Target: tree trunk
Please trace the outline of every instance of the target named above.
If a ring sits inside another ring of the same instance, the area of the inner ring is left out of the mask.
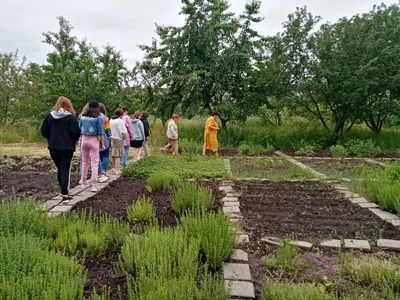
[[[228,120],[222,117],[220,117],[220,118],[222,125],[222,129],[227,130],[227,124]]]

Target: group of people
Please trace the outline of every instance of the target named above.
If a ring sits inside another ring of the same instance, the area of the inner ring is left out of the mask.
[[[58,171],[57,175],[61,191],[61,196],[64,203],[71,201],[73,197],[69,196],[71,162],[78,142],[81,156],[80,169],[80,183],[82,188],[88,188],[87,178],[89,165],[91,166],[91,184],[92,192],[97,192],[98,188],[97,184],[108,180],[106,173],[109,163],[110,155],[114,174],[120,174],[120,169],[126,166],[130,147],[133,148],[134,161],[140,160],[142,148],[146,157],[150,154],[147,140],[150,134],[147,112],[135,112],[131,118],[127,107],[118,108],[114,112],[110,120],[107,116],[107,111],[105,105],[96,101],[91,101],[85,105],[80,115],[76,118],[74,109],[70,100],[62,96],[57,101],[52,111],[44,120],[41,127],[41,133],[48,141],[48,148]]]
[[[107,116],[107,111],[105,105],[94,100],[86,104],[79,116],[75,117],[76,113],[71,102],[68,98],[61,96],[57,101],[52,111],[44,120],[41,127],[41,133],[48,141],[48,149],[58,171],[57,176],[61,191],[62,202],[66,203],[74,199],[69,195],[71,162],[78,142],[81,156],[80,165],[80,184],[83,189],[89,187],[87,180],[89,165],[91,166],[91,192],[98,192],[98,182],[104,182],[108,180],[106,173],[110,156],[113,168],[112,172],[119,175],[122,168],[126,167],[130,148],[133,148],[133,158],[134,162],[140,159],[142,148],[145,156],[149,156],[149,149],[147,140],[150,135],[150,131],[147,112],[135,112],[131,118],[127,107],[120,107],[115,110],[110,120]],[[219,113],[213,112],[205,124],[203,155],[216,155],[218,150],[217,133],[219,129],[216,119]],[[167,133],[168,145],[161,150],[167,152],[178,156],[178,131],[177,122],[179,115],[174,113],[168,124]]]

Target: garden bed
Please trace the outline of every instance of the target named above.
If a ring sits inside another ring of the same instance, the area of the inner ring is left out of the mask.
[[[45,157],[40,158],[24,157],[10,157],[4,156],[0,158],[0,203],[14,197],[26,197],[31,196],[35,197],[40,201],[44,201],[53,197],[59,192],[59,188],[57,180],[57,171],[52,159]],[[71,186],[77,185],[79,181],[79,161],[74,158],[71,170]]]
[[[331,150],[327,148],[323,148],[325,149],[316,149],[311,152],[313,153],[303,154],[298,152],[297,150],[293,149],[280,149],[279,151],[283,153],[284,154],[294,157],[298,157],[302,156],[307,157],[318,157],[329,158],[333,158],[333,156]],[[381,159],[395,159],[400,157],[400,154],[395,152],[389,152],[385,153],[381,153],[376,155],[371,156],[374,158]],[[346,155],[346,158],[355,158],[358,156],[352,155]]]
[[[244,158],[233,158],[230,163],[233,177],[238,178],[266,178],[275,180],[290,179],[310,179],[314,176],[309,172],[296,166],[290,162],[283,158],[250,158],[252,159]]]
[[[223,148],[225,149],[221,149],[218,151],[219,155],[226,157],[233,157],[250,156],[258,157],[262,156],[273,157],[279,156],[275,153],[275,150],[267,151],[254,155],[241,153],[238,149],[234,148]]]
[[[266,181],[261,182],[237,181],[235,185],[235,190],[239,191],[241,195],[240,199],[241,211],[244,217],[242,225],[244,231],[249,234],[250,242],[244,250],[248,251],[251,269],[258,297],[268,277],[265,268],[263,257],[275,252],[274,248],[269,247],[260,239],[267,237],[285,238],[289,236],[294,239],[316,243],[325,239],[360,238],[376,242],[378,238],[400,239],[400,233],[396,228],[380,219],[366,209],[360,207],[344,198],[332,188],[322,183],[313,181],[295,182],[284,181],[280,182]]]

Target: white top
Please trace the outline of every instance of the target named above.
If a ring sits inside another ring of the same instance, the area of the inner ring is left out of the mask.
[[[112,119],[110,120],[111,134],[112,134],[111,139],[124,140],[127,135],[127,130],[123,120],[119,118],[117,119]]]
[[[171,119],[168,124],[167,134],[167,138],[175,140],[179,139],[178,138],[178,129],[176,124],[174,120],[172,119]]]

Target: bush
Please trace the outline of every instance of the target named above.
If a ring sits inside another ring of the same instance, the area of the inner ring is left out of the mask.
[[[262,295],[261,299],[264,300],[319,300],[333,300],[338,298],[333,295],[326,293],[323,289],[323,287],[318,287],[312,284],[307,283],[301,284],[288,284],[267,284],[264,289]]]
[[[329,148],[331,152],[333,157],[341,157],[339,158],[345,157],[349,154],[347,149],[344,146],[340,145],[336,145]]]
[[[274,149],[273,147],[269,146],[268,145],[266,149],[263,145],[257,144],[249,144],[243,143],[245,144],[241,144],[238,148],[238,151],[243,154],[252,156],[257,155],[263,154],[270,151],[273,151]]]
[[[300,145],[296,152],[296,155],[306,156],[313,155],[315,150],[317,147],[316,145],[307,143],[306,141],[302,140],[300,143]]]
[[[264,263],[267,268],[272,269],[283,269],[287,270],[291,269],[293,261],[297,256],[299,253],[299,251],[297,247],[288,243],[288,241],[282,241],[277,251],[277,254],[274,256],[271,255],[266,257]]]
[[[175,187],[179,184],[180,180],[179,176],[173,173],[169,172],[153,172],[148,179],[147,183],[150,188],[151,191],[164,190],[165,190],[171,187]]]
[[[180,139],[179,142],[179,152],[183,154],[198,155],[202,154],[203,150],[203,144],[192,139]]]
[[[230,226],[230,221],[225,217],[221,211],[217,213],[203,214],[190,214],[181,218],[182,225],[183,229],[187,232],[188,236],[200,240],[200,250],[204,260],[213,270],[222,267],[224,261],[226,261],[230,259],[234,251],[237,232]]]
[[[53,251],[48,251],[42,241],[31,236],[23,235],[19,235],[7,237],[0,235],[0,287],[1,299],[16,299],[20,300],[41,299],[72,299],[83,300],[83,289],[86,281],[86,277],[84,269],[74,258],[69,258]]]
[[[359,140],[351,140],[347,142],[345,146],[349,153],[358,157],[372,157],[382,153],[381,149],[375,145],[373,141],[371,140],[365,140],[367,141]]]
[[[136,200],[132,205],[127,208],[127,217],[129,222],[133,224],[137,224],[146,225],[154,223],[156,214],[155,209],[153,205],[152,199],[144,197]]]
[[[197,183],[188,182],[184,182],[174,189],[172,193],[172,209],[179,214],[183,214],[186,212],[204,212],[212,206],[212,193],[211,189],[207,188],[203,188]]]

